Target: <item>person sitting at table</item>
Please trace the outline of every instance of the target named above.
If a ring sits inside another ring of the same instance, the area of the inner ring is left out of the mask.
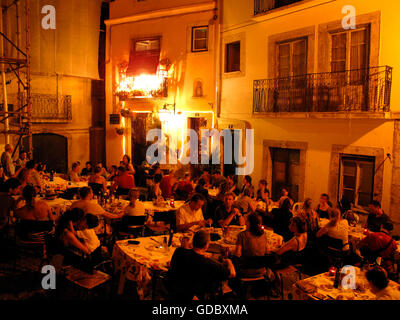
[[[101,169],[101,173],[100,175],[104,177],[107,180],[109,176],[109,174],[106,168],[103,166],[102,162],[98,162],[95,167],[97,167]]]
[[[300,211],[298,215],[300,217],[306,222],[308,239],[311,241],[315,239],[316,235],[317,232],[319,228],[318,215],[312,208],[312,200],[308,197],[304,202]]]
[[[6,180],[3,186],[3,190],[0,193],[0,242],[3,238],[3,234],[4,236],[8,230],[7,229],[9,218],[11,214],[11,211],[15,210],[16,205],[16,201],[14,197],[20,194],[20,188],[21,184],[19,180],[15,178],[11,178]]]
[[[22,168],[24,168],[29,160],[27,157],[27,155],[26,151],[22,150],[21,149],[18,159],[16,161],[16,171],[17,171]]]
[[[70,209],[78,208],[82,209],[85,213],[85,214],[89,213],[106,218],[111,219],[121,218],[123,215],[123,211],[119,214],[113,214],[106,211],[95,201],[93,201],[93,190],[89,187],[83,187],[79,189],[80,199],[72,203]]]
[[[227,181],[227,179],[223,176],[221,175],[221,171],[219,170],[215,170],[212,176],[211,183],[212,187],[215,188],[219,188],[219,187],[222,183],[226,183]]]
[[[259,182],[259,186],[257,191],[256,198],[257,201],[262,201],[266,203],[268,209],[269,206],[270,200],[270,193],[267,187],[267,181],[263,179],[262,178]]]
[[[202,178],[201,177],[198,181],[194,191],[197,193],[202,194],[207,200],[209,197],[209,193],[207,189],[205,188],[206,184],[206,181]]]
[[[82,178],[84,176],[89,176],[93,173],[93,169],[92,164],[90,161],[87,161],[85,165],[85,168],[82,169],[81,174]]]
[[[75,225],[76,230],[74,231],[70,230],[69,224],[65,224],[60,237],[65,247],[64,254],[65,264],[69,265],[70,264],[84,271],[89,271],[93,270],[93,267],[105,260],[102,247],[98,238],[94,230],[99,224],[99,220],[97,216],[90,214],[85,214]]]
[[[94,169],[94,174],[90,176],[88,182],[91,183],[95,183],[102,186],[102,190],[99,190],[103,192],[103,193],[107,191],[107,184],[106,180],[101,174],[102,171],[100,167],[96,166]]]
[[[247,175],[244,178],[244,183],[243,185],[240,193],[243,193],[245,189],[249,189],[251,193],[250,196],[252,199],[254,196],[254,186],[252,184],[252,180],[251,176]]]
[[[386,215],[382,209],[379,201],[375,200],[373,200],[369,205],[369,212],[370,212],[367,219],[367,227],[370,231],[375,232],[379,232],[381,228],[381,227],[384,223],[391,222],[391,219]]]
[[[25,186],[26,185],[31,185],[35,187],[36,191],[38,191],[39,192],[42,188],[42,183],[40,175],[36,169],[35,170],[36,164],[33,160],[31,160],[26,163],[25,171],[23,168],[22,184]]]
[[[278,234],[283,236],[285,240],[291,239],[292,235],[289,227],[290,221],[293,216],[292,211],[293,201],[290,197],[287,187],[282,187],[281,191],[282,195],[278,203],[279,206],[271,211],[273,222],[272,221],[274,231]]]
[[[246,230],[239,233],[237,239],[235,250],[235,256],[239,257],[243,264],[241,265],[245,265],[247,259],[253,257],[257,257],[264,256],[270,252],[267,235],[264,231],[262,223],[262,217],[257,213],[252,213],[246,216]],[[243,277],[260,277],[266,273],[265,267],[255,269],[253,268],[245,268],[241,270],[239,269],[238,273]],[[241,264],[239,261],[239,265]]]
[[[151,187],[149,195],[149,200],[154,200],[152,199],[161,200],[163,199],[162,194],[161,187],[160,189],[160,184],[162,180],[162,175],[160,174],[155,174],[153,180],[153,184]]]
[[[211,185],[211,176],[209,172],[209,170],[203,170],[202,174],[200,176],[199,180],[202,179],[203,179],[205,183],[204,186],[206,188],[210,187]]]
[[[347,210],[343,215],[343,219],[346,219],[348,221],[349,225],[349,226],[353,227],[357,226],[358,222],[359,222],[359,218],[358,214],[357,214],[351,210]]]
[[[394,259],[394,255],[398,248],[396,241],[390,236],[390,233],[393,229],[393,223],[387,222],[381,226],[381,230],[378,232],[368,232],[365,238],[360,241],[357,245],[357,249],[359,249],[363,257],[370,263],[375,263],[377,258],[380,257],[382,258],[381,265],[387,272],[392,272],[393,268]]]
[[[206,230],[202,230],[195,233],[192,241],[193,245],[193,249],[186,249],[182,247],[176,249],[172,257],[168,274],[168,288],[172,299],[185,300],[191,300],[195,297],[202,301],[207,293],[212,293],[216,291],[216,284],[228,279],[236,276],[235,269],[230,259],[225,259],[222,264],[206,257],[206,252],[210,243],[210,235]]]
[[[37,164],[37,168],[36,170],[38,173],[41,180],[45,177],[48,177],[47,169],[47,165],[45,163],[41,162]]]
[[[132,164],[130,162],[130,158],[129,156],[125,154],[122,159],[121,166],[123,166],[128,174],[133,175],[135,174],[135,171]]]
[[[190,201],[179,208],[176,213],[176,225],[179,232],[195,231],[200,227],[205,227],[206,224],[211,225],[212,223],[212,219],[205,220],[201,209],[203,206],[205,201],[204,197],[200,194],[195,194],[191,197]]]
[[[226,193],[224,196],[224,200],[223,204],[216,209],[215,218],[217,222],[220,227],[224,227],[230,225],[245,225],[245,220],[238,206],[234,205],[234,201],[235,195],[232,193]]]
[[[139,194],[140,196],[139,190],[135,188],[135,189],[130,190],[129,195],[129,202],[128,206],[125,207],[124,212],[124,216],[144,216],[145,214],[145,208],[143,202],[139,201]]]
[[[194,189],[193,186],[191,179],[191,174],[188,172],[187,171],[184,175],[184,179],[183,179],[179,181],[175,192],[176,196],[177,199],[186,200],[190,197],[193,192]]]
[[[238,187],[238,179],[237,175],[231,174],[227,176],[228,192],[231,192],[235,194],[235,195],[239,195],[240,193],[240,191]]]
[[[243,214],[251,213],[256,211],[257,204],[255,200],[250,198],[251,190],[248,188],[247,188],[243,191],[244,192],[240,194],[235,202],[236,205],[240,207]]]
[[[22,194],[24,200],[25,200],[26,205],[20,208],[15,211],[17,217],[22,220],[48,221],[54,221],[54,216],[52,213],[51,209],[48,204],[44,201],[35,199],[36,195],[35,187],[28,185],[24,187]]]
[[[319,218],[322,218],[329,219],[329,214],[332,209],[332,205],[329,200],[329,195],[325,193],[324,193],[322,194],[321,194],[319,203],[316,209],[316,211],[319,216]]]
[[[135,188],[135,183],[134,176],[126,171],[125,167],[121,166],[118,169],[118,176],[117,176],[113,179],[114,183],[111,188],[111,190],[113,193],[116,189],[118,194],[127,195],[129,192],[129,190]]]
[[[107,181],[113,181],[113,180],[118,174],[118,167],[116,165],[112,165],[111,168],[110,173],[107,178]]]
[[[349,246],[348,236],[349,230],[349,225],[347,220],[342,219],[340,209],[334,209],[330,211],[329,222],[317,232],[316,237],[320,238],[325,235],[331,238],[341,240],[342,242],[342,251],[348,251],[350,247]]]
[[[164,199],[171,198],[173,194],[172,187],[175,183],[177,181],[175,177],[175,171],[173,170],[171,170],[168,174],[163,176],[162,179],[160,183],[160,187],[162,192],[162,197],[163,195]]]
[[[85,179],[80,177],[79,175],[80,165],[78,162],[74,162],[72,165],[72,169],[69,174],[69,178],[71,182],[78,182],[85,181]]]
[[[397,287],[393,287],[389,286],[389,280],[386,271],[382,268],[378,266],[372,269],[371,269],[366,272],[366,277],[369,283],[371,292],[376,295],[375,300],[400,300],[400,292]]]
[[[272,269],[280,269],[292,264],[303,263],[304,256],[301,254],[304,253],[308,240],[307,233],[307,229],[306,222],[301,217],[295,216],[290,221],[289,228],[294,236],[288,241],[284,243],[280,249],[275,252],[280,257],[279,262]]]

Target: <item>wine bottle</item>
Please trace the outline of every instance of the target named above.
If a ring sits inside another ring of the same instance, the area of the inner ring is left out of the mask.
[[[337,268],[336,275],[335,273],[334,286],[335,288],[339,288],[339,287],[341,272],[340,268]]]

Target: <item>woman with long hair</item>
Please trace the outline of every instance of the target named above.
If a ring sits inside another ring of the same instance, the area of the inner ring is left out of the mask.
[[[314,239],[315,235],[319,228],[318,215],[312,207],[312,202],[311,198],[307,198],[304,202],[302,208],[299,213],[298,216],[305,220],[307,227],[307,231],[308,237]]]
[[[268,243],[268,238],[265,232],[262,223],[262,217],[257,213],[252,213],[246,216],[246,230],[241,232],[238,236],[235,251],[235,256],[241,259],[239,265],[246,266],[246,260],[250,260],[254,257],[260,257],[264,256],[270,252],[270,249]],[[258,277],[263,275],[266,273],[266,269],[264,267],[260,268],[244,268],[238,272],[243,276],[250,277]]]

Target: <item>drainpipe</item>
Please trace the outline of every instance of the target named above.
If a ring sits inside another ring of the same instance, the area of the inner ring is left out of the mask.
[[[221,86],[222,78],[221,61],[222,43],[221,30],[221,26],[223,21],[222,16],[223,13],[222,0],[216,0],[217,11],[216,12],[217,16],[215,30],[215,77],[216,81],[215,86],[216,86],[215,91],[215,105],[217,118],[221,117],[220,116],[221,110],[221,104],[220,106],[221,98]]]

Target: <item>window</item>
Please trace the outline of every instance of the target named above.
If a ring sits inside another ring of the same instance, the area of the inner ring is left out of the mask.
[[[208,26],[201,26],[197,27],[193,27],[192,30],[192,52],[196,52],[207,51],[208,49]]]
[[[226,57],[225,72],[227,73],[240,71],[240,41],[235,42],[226,44]]]
[[[286,77],[290,77],[299,75],[303,75],[307,73],[307,41],[308,40],[304,39],[297,40],[278,44],[278,78]]]
[[[342,155],[340,156],[339,181],[339,200],[343,198],[354,204],[355,207],[367,207],[373,198],[374,177],[375,157],[343,155]]]
[[[131,49],[128,67],[126,72],[127,76],[137,76],[141,74],[156,74],[159,62],[160,56],[160,38],[151,38],[147,39],[134,40],[132,43],[132,49]]]
[[[361,70],[358,72],[351,72],[349,81],[356,81],[361,79],[365,71],[364,69],[368,67],[369,32],[367,28],[360,29],[332,34],[331,39],[331,72],[337,72],[341,73],[346,70]]]

